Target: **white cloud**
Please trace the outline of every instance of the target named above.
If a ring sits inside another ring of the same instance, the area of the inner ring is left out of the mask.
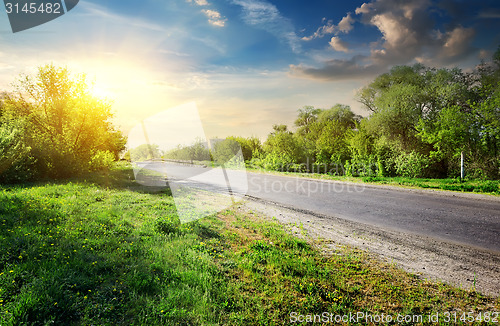
[[[406,25],[391,13],[386,14],[374,16],[371,21],[373,25],[377,27],[383,35],[384,40],[386,41],[385,47],[391,47],[393,48],[401,46],[409,45],[413,45],[418,42],[415,37],[415,31],[410,30]]]
[[[218,11],[206,9],[201,11],[207,16],[209,20],[208,20],[210,24],[219,27],[224,27],[227,20],[226,18],[223,18],[221,14]]]
[[[300,64],[290,66],[291,75],[319,79],[325,79],[334,80],[350,78],[368,77],[372,74],[384,71],[396,64],[412,64],[415,60],[430,66],[453,65],[478,51],[472,47],[472,41],[475,34],[475,28],[449,24],[445,31],[429,13],[434,10],[440,10],[431,0],[374,0],[359,7],[354,12],[359,16],[355,19],[348,14],[335,26],[330,21],[319,29],[312,35],[302,40],[308,40],[329,34],[334,34],[329,43],[330,47],[337,51],[348,52],[350,48],[337,35],[342,32],[349,33],[353,28],[353,23],[358,20],[363,24],[376,27],[380,32],[382,37],[371,42],[371,50],[368,56],[354,56],[350,59],[319,60],[320,67]],[[451,11],[445,13],[452,15]],[[484,17],[485,13],[479,14]]]
[[[199,6],[206,6],[210,4],[205,0],[194,0],[195,4]],[[189,3],[193,3],[193,0],[185,0]]]
[[[342,41],[339,37],[334,37],[336,36],[332,37],[330,43],[329,41],[329,45],[336,51],[343,52],[349,52],[349,50],[346,42]]]
[[[242,18],[245,23],[260,29],[264,29],[274,35],[278,38],[288,43],[291,48],[294,52],[300,52],[301,48],[298,37],[295,32],[293,25],[289,19],[281,15],[277,7],[270,3],[262,0],[233,0],[233,3],[242,7]]]
[[[307,41],[318,38],[322,38],[326,35],[330,35],[332,34],[337,35],[341,32],[346,33],[350,32],[353,28],[353,25],[355,21],[350,12],[344,17],[342,18],[338,25],[334,25],[330,19],[325,25],[319,27],[311,36],[307,36],[302,38],[302,40]]]
[[[347,16],[343,17],[341,21],[339,22],[338,26],[338,30],[341,32],[346,33],[350,32],[353,28],[353,25],[355,21],[352,17],[350,12],[349,14],[348,12]]]

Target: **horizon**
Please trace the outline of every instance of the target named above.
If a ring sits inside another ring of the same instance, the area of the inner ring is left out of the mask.
[[[338,103],[349,105],[355,113],[366,116],[368,112],[355,99],[356,91],[393,66],[420,63],[430,67],[472,69],[483,60],[489,60],[500,43],[500,3],[493,1],[458,2],[444,1],[410,1],[402,5],[394,0],[356,1],[345,3],[334,3],[324,0],[313,4],[280,0],[178,0],[163,4],[152,1],[137,3],[125,1],[110,0],[102,2],[82,1],[66,15],[40,26],[15,34],[10,31],[6,12],[0,15],[0,90],[7,91],[20,74],[34,74],[37,67],[50,63],[68,68],[72,74],[85,73],[95,84],[94,94],[112,99],[117,125],[126,133],[139,122],[164,110],[195,101],[208,138],[234,136],[265,138],[275,124],[285,124],[292,127],[298,110],[307,105],[326,109]]]

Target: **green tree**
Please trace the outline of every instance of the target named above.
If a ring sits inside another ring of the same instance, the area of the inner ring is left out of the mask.
[[[288,169],[293,165],[305,162],[305,156],[299,140],[291,131],[288,131],[287,125],[274,125],[273,130],[269,135],[263,146],[266,156],[264,160],[265,167],[271,169]]]
[[[238,160],[242,157],[238,155],[241,149],[240,144],[236,141],[232,139],[224,139],[215,143],[214,147],[212,149],[212,153],[213,159],[216,163],[221,164],[228,164],[234,163],[239,166],[243,163]]]
[[[144,161],[162,157],[161,156],[161,153],[159,149],[159,145],[153,144],[142,144],[138,146],[129,150],[128,153],[131,161],[136,162]]]
[[[317,122],[322,123],[329,121],[336,121],[345,129],[351,129],[355,128],[356,124],[361,118],[361,117],[355,114],[351,109],[349,105],[337,104],[331,108],[327,110],[322,110],[319,112]]]
[[[297,128],[297,133],[302,136],[304,136],[310,133],[310,128],[311,124],[318,120],[318,114],[323,110],[317,109],[312,106],[304,106],[303,108],[298,110],[298,116],[294,123]]]
[[[258,157],[262,152],[262,146],[261,142],[258,138],[254,137],[250,137],[248,138],[231,136],[227,138],[235,141],[238,142],[241,147],[243,156],[245,161],[248,161],[255,157]]]
[[[34,76],[23,76],[16,85],[16,91],[8,95],[5,102],[6,110],[13,119],[25,122],[23,141],[26,146],[30,148],[30,153],[36,160],[36,173],[38,177],[50,177],[54,178],[65,177],[95,168],[94,156],[103,157],[103,153],[109,153],[116,157],[124,148],[125,141],[123,136],[112,124],[111,104],[106,101],[93,97],[89,90],[85,76],[72,77],[67,69],[49,65],[38,68],[38,73]]]

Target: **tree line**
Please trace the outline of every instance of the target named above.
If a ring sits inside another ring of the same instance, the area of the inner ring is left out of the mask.
[[[235,143],[239,144],[247,165],[263,169],[329,173],[341,175],[365,176],[452,177],[459,176],[461,154],[465,157],[467,175],[472,178],[500,179],[500,47],[489,62],[482,62],[472,71],[464,71],[458,68],[430,68],[418,63],[412,66],[395,66],[387,73],[380,75],[358,92],[357,99],[369,112],[367,118],[354,114],[348,105],[337,104],[327,110],[307,106],[299,109],[292,132],[287,125],[276,124],[263,143],[257,138],[231,137],[210,150],[206,145],[199,143],[177,148],[167,153],[160,153],[157,147],[137,148],[135,153],[146,158],[160,156],[173,159],[216,160],[227,163],[236,151]],[[49,178],[64,178],[85,172],[108,168],[125,148],[126,138],[112,123],[111,103],[91,95],[85,76],[72,77],[67,69],[47,65],[40,68],[35,76],[22,76],[15,85],[15,91],[8,93],[0,93],[0,182],[19,182]]]
[[[365,176],[450,177],[460,176],[460,156],[464,154],[468,178],[500,178],[500,47],[489,62],[481,62],[473,71],[467,72],[457,68],[432,68],[419,64],[408,66],[395,66],[387,73],[380,75],[358,92],[357,99],[370,112],[366,118],[354,114],[349,106],[338,104],[329,109],[320,109],[309,106],[299,109],[295,122],[295,131],[290,130],[286,125],[274,125],[272,131],[262,145],[253,138],[234,137],[242,146],[245,158],[250,166],[268,169],[310,172],[323,172],[344,175]]]

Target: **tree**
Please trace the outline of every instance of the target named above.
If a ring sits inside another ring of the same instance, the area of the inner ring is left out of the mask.
[[[73,78],[67,69],[49,65],[38,68],[38,73],[34,76],[22,76],[16,86],[16,91],[8,95],[5,104],[8,115],[14,119],[25,122],[23,141],[30,149],[30,153],[36,160],[36,173],[38,177],[48,177],[55,178],[66,177],[95,168],[95,157],[113,156],[118,158],[118,153],[124,149],[125,139],[121,133],[112,124],[111,105],[107,101],[93,97],[90,92],[84,75]]]
[[[255,137],[250,137],[248,138],[231,136],[227,138],[235,141],[238,142],[241,147],[243,156],[245,161],[248,161],[255,157],[259,156],[262,151],[262,147],[261,143],[259,139]]]
[[[297,128],[297,133],[302,136],[306,135],[310,133],[310,128],[311,124],[318,120],[318,114],[323,110],[319,109],[316,109],[312,106],[304,106],[303,108],[298,110],[299,113],[297,118],[294,123]]]
[[[291,165],[302,163],[305,161],[304,152],[299,140],[293,133],[289,131],[286,125],[273,125],[273,131],[269,135],[263,146],[263,148],[266,154],[265,160],[266,168],[275,169],[279,169],[290,168]]]
[[[213,159],[217,164],[221,164],[223,165],[227,164],[236,163],[238,166],[244,164],[244,162],[240,162],[241,156],[242,155],[238,155],[241,149],[240,144],[236,141],[232,139],[224,139],[215,143],[214,147],[212,149],[212,153]]]
[[[159,149],[159,145],[153,144],[142,144],[134,148],[130,149],[128,153],[131,161],[136,162],[144,161],[162,157]]]
[[[352,111],[349,105],[337,104],[331,108],[327,110],[322,110],[319,112],[317,121],[320,123],[323,123],[327,121],[336,121],[345,129],[350,129],[355,128],[356,124],[360,119],[361,117],[355,114]]]

